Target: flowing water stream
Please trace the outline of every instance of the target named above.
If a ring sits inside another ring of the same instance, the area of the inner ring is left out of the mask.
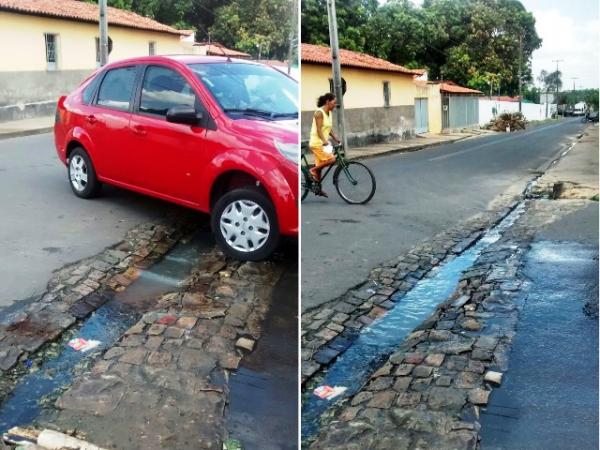
[[[149,309],[160,295],[176,290],[201,257],[212,248],[213,242],[210,233],[206,231],[198,231],[190,241],[178,243],[162,260],[146,270],[124,291],[117,293],[105,304],[99,308],[80,324],[74,335],[89,340],[96,340],[101,342],[99,346],[86,353],[75,350],[65,345],[57,355],[46,360],[40,367],[21,378],[8,398],[0,406],[0,433],[5,432],[12,427],[31,423],[42,411],[39,401],[46,396],[70,385],[77,373],[77,368],[90,362],[102,352],[112,346],[128,328],[138,321],[141,315]]]
[[[505,230],[511,227],[524,210],[525,205],[522,201],[496,225],[489,230],[471,247],[458,256],[433,269],[427,277],[421,280],[408,292],[401,297],[392,298],[399,303],[380,319],[362,331],[353,343],[327,370],[321,383],[323,385],[347,387],[346,391],[334,400],[338,401],[351,396],[358,392],[372,374],[417,326],[421,323],[444,301],[454,292],[463,273],[473,265],[475,261],[487,247],[498,241]],[[320,416],[334,404],[309,393],[305,396],[302,408],[302,441],[309,439],[318,431]]]

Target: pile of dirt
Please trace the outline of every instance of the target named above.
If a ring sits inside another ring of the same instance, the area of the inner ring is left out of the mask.
[[[503,113],[499,115],[490,121],[484,128],[490,130],[494,131],[509,132],[517,130],[524,130],[526,127],[527,121],[521,112],[515,112],[513,113]]]

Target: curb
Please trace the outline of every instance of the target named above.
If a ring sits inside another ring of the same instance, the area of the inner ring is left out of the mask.
[[[481,136],[479,135],[474,135],[472,136],[466,136],[458,138],[453,140],[447,141],[443,141],[427,144],[420,145],[412,147],[395,149],[383,151],[371,154],[362,155],[354,157],[349,157],[348,160],[357,160],[370,159],[376,157],[398,153],[408,153],[418,151],[426,148],[430,148],[448,144],[450,144],[471,138]]]
[[[414,146],[381,151],[363,155],[355,156],[350,155],[349,152],[352,152],[352,149],[348,150],[346,154],[348,160],[357,160],[370,159],[376,157],[398,153],[406,153],[418,151],[423,149],[428,148],[449,144],[468,139],[483,136],[481,135],[470,135],[451,140],[419,145]],[[309,152],[308,148],[306,151]]]
[[[0,140],[18,137],[21,137],[33,135],[48,133],[52,131],[54,127],[50,125],[50,127],[39,128],[35,129],[21,130],[12,132],[8,132],[4,133],[0,132]]]

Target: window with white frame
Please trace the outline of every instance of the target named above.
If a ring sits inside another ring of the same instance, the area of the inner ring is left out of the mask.
[[[101,62],[100,59],[100,41],[99,37],[96,37],[95,40],[95,46],[96,62],[96,66],[99,67]]]
[[[383,91],[384,103],[384,107],[389,107],[390,105],[390,85],[389,81],[383,81]]]
[[[45,39],[46,57],[47,66],[47,70],[58,70],[58,34],[46,33],[44,35]]]
[[[153,41],[150,41],[149,44],[149,55],[152,56],[156,54],[155,49],[155,45],[157,44]]]

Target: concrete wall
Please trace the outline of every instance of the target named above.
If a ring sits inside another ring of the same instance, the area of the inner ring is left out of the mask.
[[[429,132],[438,134],[442,132],[442,115],[441,117],[442,109],[442,101],[441,97],[440,86],[435,84],[431,84],[433,85],[428,85],[428,108]]]
[[[5,121],[22,119],[54,114],[56,102],[60,96],[67,93],[77,86],[90,74],[93,70],[70,70],[68,71],[42,72],[38,71],[8,72],[0,72],[0,122]]]
[[[347,90],[344,99],[347,135],[349,146],[358,146],[409,138],[414,136],[414,103],[416,88],[412,75],[342,67],[342,77],[346,80]],[[302,63],[301,70],[301,126],[302,140],[308,140],[312,119],[318,97],[329,91],[330,87],[331,70],[330,66]],[[390,82],[390,107],[384,107],[383,81]]]
[[[17,14],[0,11],[0,42],[4,43],[0,48],[0,121],[13,120],[52,113],[57,97],[69,92],[97,67],[95,39],[99,34],[97,24]],[[109,35],[113,42],[113,49],[109,57],[109,62],[130,57],[149,55],[149,42],[154,41],[156,54],[171,54],[185,52],[178,35],[119,27],[109,26]],[[48,70],[46,60],[44,33],[58,34],[57,70]]]
[[[519,108],[518,102],[507,102],[492,100],[485,98],[480,98],[479,103],[479,124],[484,125],[488,123],[494,118],[494,109],[497,114],[508,112],[517,112]],[[546,105],[542,104],[522,103],[522,113],[528,121],[543,120],[547,118],[546,113]],[[556,105],[548,105],[548,118],[556,109]]]
[[[345,111],[347,140],[350,148],[383,142],[392,142],[404,139],[408,139],[415,136],[414,105],[407,105],[385,108],[378,107],[349,109]],[[301,135],[303,141],[308,141],[314,111],[303,111],[301,117]],[[334,125],[334,132],[338,131]]]

